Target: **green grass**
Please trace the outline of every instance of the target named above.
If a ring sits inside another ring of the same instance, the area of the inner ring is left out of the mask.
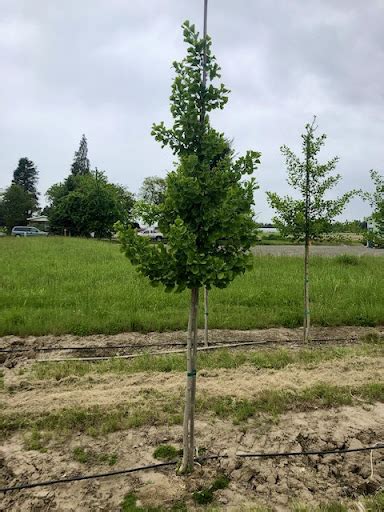
[[[166,461],[170,461],[174,460],[178,457],[179,457],[182,452],[171,445],[161,444],[163,445],[160,445],[155,449],[153,454],[154,458],[159,460]]]
[[[0,289],[0,334],[34,335],[72,333],[81,335],[93,333],[112,333],[135,330],[140,331],[186,329],[188,310],[188,293],[167,294],[160,288],[153,288],[146,279],[140,276],[120,252],[118,245],[92,240],[64,238],[30,239],[0,238]],[[225,290],[212,290],[210,294],[210,328],[261,328],[280,325],[291,328],[302,324],[302,259],[297,257],[255,256],[253,270],[238,278]],[[384,266],[379,258],[363,257],[355,264],[330,258],[313,257],[311,262],[312,320],[315,325],[376,325],[384,323]],[[203,325],[202,314],[199,325]]]
[[[326,347],[294,350],[282,349],[250,351],[230,350],[225,349],[209,352],[199,352],[198,363],[199,370],[224,368],[229,369],[234,369],[246,364],[259,369],[263,368],[270,369],[281,369],[293,364],[300,365],[307,365],[318,364],[326,361],[347,359],[352,357],[361,356],[380,357],[384,356],[384,344],[381,338],[371,338],[377,342],[368,339],[369,343],[348,347]],[[97,362],[84,362],[70,361],[66,362],[38,363],[34,364],[30,371],[31,378],[42,380],[54,379],[58,381],[69,376],[84,376],[90,373],[103,374],[107,373],[128,374],[143,372],[185,372],[185,354],[170,355],[156,356],[145,355],[132,359],[113,359]]]
[[[4,388],[4,375],[2,371],[0,371],[0,390],[1,392]]]
[[[80,446],[73,449],[73,456],[74,460],[83,464],[93,464],[91,465],[100,464],[108,464],[110,467],[116,464],[118,458],[116,453],[98,453],[91,449]]]
[[[30,432],[35,431],[51,432],[60,435],[68,435],[75,432],[83,432],[93,436],[105,435],[113,432],[146,426],[182,424],[184,394],[176,395],[147,392],[144,399],[130,404],[126,403],[117,407],[98,407],[67,409],[49,413],[24,415],[19,413],[0,414],[0,434],[4,437],[16,431]],[[237,399],[230,396],[198,396],[196,406],[197,412],[210,414],[223,419],[232,419],[234,423],[238,424],[261,415],[267,421],[289,411],[301,411],[358,404],[363,401],[369,403],[384,402],[384,383],[377,382],[354,387],[350,386],[335,386],[324,384],[315,385],[299,390],[265,390],[251,399]]]

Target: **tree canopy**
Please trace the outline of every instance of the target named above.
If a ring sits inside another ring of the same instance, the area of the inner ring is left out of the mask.
[[[222,109],[228,100],[228,91],[222,83],[216,83],[220,75],[220,69],[211,51],[211,38],[200,38],[193,25],[185,22],[183,26],[184,40],[188,46],[187,55],[182,61],[173,63],[175,73],[170,100],[173,125],[168,129],[163,122],[153,125],[152,134],[163,146],[168,146],[179,159],[177,167],[167,175],[164,201],[159,210],[158,223],[167,240],[167,244],[154,245],[131,230],[120,227],[122,246],[127,256],[153,284],[163,284],[167,291],[204,286],[224,288],[240,273],[245,271],[250,262],[248,251],[256,238],[256,227],[252,213],[253,197],[257,182],[252,178],[245,180],[246,176],[251,175],[259,162],[260,152],[248,151],[245,156],[235,159],[234,152],[225,136],[211,127],[208,113],[217,108]],[[205,88],[202,82],[203,53],[205,48],[208,84]]]
[[[370,174],[374,187],[374,191],[371,193],[366,193],[364,198],[368,199],[373,210],[372,212],[371,219],[373,222],[373,228],[367,235],[368,240],[372,243],[380,246],[384,245],[384,178],[377,170],[371,170]]]
[[[300,198],[296,199],[291,196],[281,196],[273,192],[267,192],[268,202],[276,213],[273,222],[283,236],[291,236],[297,240],[304,240],[307,234],[310,240],[316,240],[333,230],[332,223],[333,219],[341,213],[348,202],[357,192],[350,191],[335,199],[326,198],[326,193],[337,185],[341,179],[340,174],[332,174],[336,168],[338,156],[324,163],[319,162],[318,155],[327,138],[325,134],[315,137],[316,128],[315,119],[312,123],[305,126],[305,132],[301,135],[303,159],[302,160],[290,149],[285,145],[281,147],[281,152],[285,158],[287,169],[287,182],[298,194]]]
[[[125,225],[130,221],[130,215],[134,202],[133,195],[122,187],[109,183],[104,173],[96,170],[83,175],[71,176],[63,183],[55,184],[48,190],[47,195],[49,201],[48,214],[51,230],[61,234],[65,228],[71,235],[88,236],[92,233],[99,238],[111,236],[114,224],[119,220]]]
[[[36,202],[35,197],[24,189],[21,185],[13,183],[6,191],[3,197],[1,204],[2,216],[8,231],[11,231],[15,225],[26,225],[27,219],[32,213],[36,206]]]

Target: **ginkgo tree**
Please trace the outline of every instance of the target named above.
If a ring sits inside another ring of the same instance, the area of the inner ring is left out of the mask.
[[[199,290],[205,286],[209,289],[213,287],[226,288],[237,275],[244,273],[253,260],[249,250],[256,239],[256,225],[253,218],[254,191],[257,187],[255,179],[251,176],[259,163],[260,153],[250,150],[243,156],[235,159],[233,149],[224,135],[211,127],[209,113],[216,109],[222,109],[228,100],[228,90],[219,82],[220,68],[211,50],[211,41],[209,37],[201,37],[193,25],[187,21],[182,25],[184,40],[188,47],[186,58],[172,64],[175,72],[170,100],[173,123],[168,129],[163,122],[153,125],[152,134],[162,145],[170,148],[177,159],[176,168],[167,175],[164,199],[158,213],[159,228],[166,237],[167,243],[152,244],[146,239],[137,235],[133,230],[118,226],[122,249],[141,274],[147,276],[153,285],[163,285],[166,292],[190,290],[190,305],[187,342],[187,377],[183,432],[183,457],[179,470],[182,474],[193,469],[195,444],[194,425],[196,385],[197,326],[198,316]]]
[[[363,199],[368,200],[373,210],[370,219],[372,223],[372,229],[369,230],[366,235],[369,245],[383,247],[384,245],[384,175],[382,175],[376,170],[370,170],[370,176],[374,186],[374,191],[371,193],[363,193]]]
[[[340,174],[333,174],[336,168],[338,157],[333,158],[327,162],[320,163],[317,157],[326,139],[326,134],[316,136],[316,116],[313,121],[305,126],[305,132],[301,135],[303,159],[302,160],[289,148],[285,145],[281,147],[281,152],[285,158],[287,169],[287,182],[299,195],[298,199],[288,196],[282,197],[272,192],[267,192],[268,202],[276,212],[273,222],[283,236],[291,236],[294,240],[304,242],[305,249],[304,268],[304,343],[309,342],[310,322],[309,267],[310,243],[321,238],[332,231],[332,222],[336,216],[340,215],[349,201],[358,192],[350,191],[335,199],[327,198],[326,193],[337,185],[341,179]]]

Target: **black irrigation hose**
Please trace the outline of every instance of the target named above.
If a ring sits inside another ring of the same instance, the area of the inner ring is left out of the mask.
[[[29,489],[43,486],[47,486],[85,480],[121,475],[151,469],[156,469],[173,465],[177,465],[179,461],[174,461],[152,464],[144,466],[102,473],[90,475],[81,475],[65,478],[32,483],[20,484],[13,486],[0,488],[0,492],[6,493],[6,492],[25,489]],[[196,462],[203,462],[207,460],[212,460],[220,458],[227,458],[227,455],[220,456],[218,455],[214,455],[210,456],[200,457],[195,459]]]
[[[131,473],[143,470],[158,468],[177,464],[176,460],[170,462],[154,464],[145,466],[133,468],[122,470],[118,470],[110,472],[90,475],[82,475],[65,478],[32,483],[20,484],[14,486],[8,487],[0,488],[0,492],[4,492],[5,493],[9,491],[27,489],[44,486],[48,486],[56,484],[60,484],[92,479],[113,476]]]
[[[169,462],[159,463],[138,467],[128,469],[90,475],[80,475],[71,477],[40,482],[21,484],[13,486],[0,488],[0,492],[6,493],[12,491],[40,487],[86,480],[127,474],[144,470],[153,469],[175,465],[180,461],[171,461]],[[338,454],[344,454],[348,453],[370,451],[380,449],[384,449],[384,444],[377,444],[372,446],[353,449],[316,451],[292,452],[249,453],[237,453],[236,456],[243,458],[270,458],[296,456],[321,455]],[[196,462],[203,462],[209,460],[213,460],[229,458],[229,455],[213,455],[211,456],[200,457],[195,459]]]
[[[12,349],[5,347],[0,347],[0,353],[14,353],[37,352],[60,351],[76,351],[99,350],[130,349],[134,349],[139,348],[144,349],[147,347],[168,347],[177,346],[186,347],[186,342],[171,342],[167,343],[160,342],[141,345],[139,343],[135,344],[102,346],[92,346],[56,347],[18,348]],[[262,345],[268,344],[297,343],[301,343],[303,339],[296,339],[278,340],[269,339],[265,340],[238,340],[216,341],[209,342],[211,346],[229,343],[259,344]],[[315,338],[310,341],[317,343],[323,343],[341,341],[355,341],[358,339],[355,335],[347,338]]]
[[[380,449],[384,449],[384,444],[376,444],[376,445],[368,447],[346,449],[342,449],[311,451],[292,452],[258,453],[237,453],[236,456],[244,458],[250,457],[251,458],[272,458],[283,457],[298,456],[321,455],[323,456],[331,454],[342,454],[355,452],[359,452],[370,451]]]

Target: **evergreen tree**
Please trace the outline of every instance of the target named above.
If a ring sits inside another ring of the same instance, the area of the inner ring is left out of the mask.
[[[88,149],[86,136],[83,133],[80,143],[78,151],[75,152],[74,159],[71,168],[71,173],[76,176],[79,175],[87,175],[90,171],[90,163],[88,157]]]
[[[20,186],[27,192],[32,195],[37,202],[38,194],[36,186],[38,179],[38,171],[35,165],[32,161],[25,157],[19,160],[17,169],[14,171],[12,183]]]

